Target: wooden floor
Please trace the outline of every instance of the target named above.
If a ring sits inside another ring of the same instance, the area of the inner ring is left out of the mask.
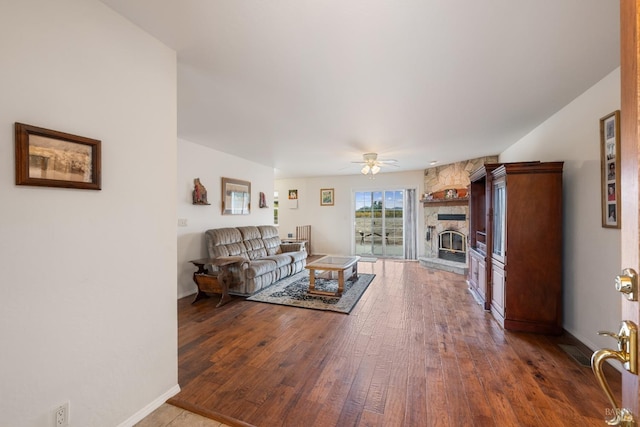
[[[589,367],[583,367],[558,347],[558,343],[573,343],[570,336],[556,337],[506,332],[472,299],[463,276],[424,268],[415,262],[404,262],[379,259],[376,263],[359,263],[359,272],[377,275],[350,315],[250,302],[238,297],[222,308],[215,308],[218,299],[211,298],[191,304],[192,296],[179,300],[179,383],[182,390],[170,403],[232,425],[284,426],[603,426],[608,413],[607,402]],[[620,375],[610,368],[609,383],[619,397]]]

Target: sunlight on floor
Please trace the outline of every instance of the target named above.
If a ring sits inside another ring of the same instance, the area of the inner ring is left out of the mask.
[[[227,425],[219,422],[190,412],[166,403],[135,425],[135,427],[230,427]]]

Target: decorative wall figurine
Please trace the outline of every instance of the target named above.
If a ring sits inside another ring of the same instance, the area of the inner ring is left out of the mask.
[[[207,198],[207,191],[205,187],[201,183],[199,177],[194,180],[194,189],[192,193],[193,203],[195,205],[209,205]]]
[[[264,193],[265,192],[260,192],[259,195],[259,208],[268,208],[267,202],[266,201],[266,197]]]

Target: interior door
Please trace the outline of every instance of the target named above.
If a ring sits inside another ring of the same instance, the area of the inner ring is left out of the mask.
[[[622,268],[632,268],[636,271],[640,271],[640,249],[639,232],[640,228],[638,207],[640,180],[638,159],[640,140],[639,122],[640,118],[640,90],[638,80],[640,76],[639,70],[640,62],[638,56],[640,45],[640,0],[620,0],[621,26],[621,181],[621,256]],[[622,407],[630,409],[636,420],[640,419],[638,376],[624,370],[622,378]],[[629,320],[640,325],[640,302],[630,301],[622,295],[622,320]]]
[[[640,26],[640,0],[620,0],[621,44],[621,113],[620,128],[621,212],[619,218],[621,225],[621,267],[623,271],[616,279],[616,289],[621,292],[621,323],[620,332],[603,334],[613,336],[618,342],[618,350],[610,349],[600,349],[592,355],[592,366],[594,372],[613,409],[607,411],[607,425],[634,426],[640,424],[640,399],[638,378],[640,354],[638,343],[638,326],[640,322],[640,304],[638,300],[638,277],[637,273],[640,269],[640,216],[638,212],[639,204],[640,172],[638,156],[640,152],[640,74],[639,70]],[[603,375],[602,366],[608,358],[622,363],[622,401],[617,403]]]

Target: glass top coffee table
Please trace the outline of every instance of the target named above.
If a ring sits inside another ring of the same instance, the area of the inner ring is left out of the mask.
[[[305,268],[309,270],[309,287],[308,294],[335,297],[341,297],[344,289],[345,273],[350,271],[352,277],[357,278],[357,264],[360,257],[358,256],[326,256],[306,265]],[[336,293],[317,290],[315,288],[315,270],[328,271],[338,271],[338,289]]]

